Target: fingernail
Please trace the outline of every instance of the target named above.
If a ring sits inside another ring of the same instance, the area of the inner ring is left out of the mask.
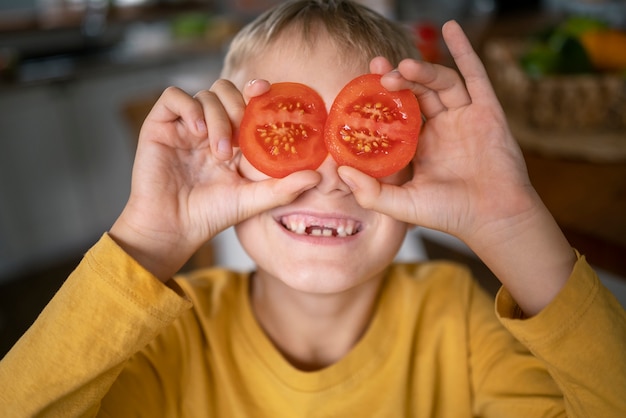
[[[218,141],[217,152],[223,155],[230,155],[232,149],[230,145],[230,141],[229,140],[224,138]]]
[[[251,86],[257,82],[257,79],[253,79],[249,81],[248,84],[250,86]]]

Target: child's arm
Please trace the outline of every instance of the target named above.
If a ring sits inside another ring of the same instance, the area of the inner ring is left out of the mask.
[[[302,191],[320,181],[318,172],[299,172],[283,179],[250,182],[239,176],[233,156],[231,140],[233,126],[238,126],[245,106],[244,97],[230,82],[219,81],[208,91],[203,91],[194,98],[175,88],[167,89],[153,108],[141,130],[133,173],[131,196],[123,212],[110,231],[88,253],[38,319],[0,363],[0,410],[4,416],[94,416],[103,397],[129,357],[147,344],[191,304],[177,292],[177,287],[172,281],[165,287],[155,277],[166,282],[200,245],[221,230],[254,213],[292,200]],[[246,88],[245,93],[250,96],[263,93],[268,87],[267,83],[259,82]]]
[[[543,362],[563,393],[568,415],[581,417],[596,413],[613,416],[624,410],[623,390],[626,385],[626,312],[601,284],[584,259],[579,259],[530,183],[522,154],[507,125],[505,116],[488,80],[485,69],[458,25],[453,21],[444,26],[443,35],[463,78],[452,70],[426,63],[405,59],[394,72],[386,60],[379,58],[372,62],[371,71],[384,74],[382,84],[391,90],[411,88],[418,97],[426,120],[415,159],[413,180],[400,187],[384,184],[349,167],[340,167],[339,172],[362,206],[383,212],[407,222],[448,232],[467,243],[504,284],[496,304],[503,324]],[[495,379],[485,380],[492,389],[506,394],[508,382],[505,369]],[[520,320],[514,313],[517,303],[528,319]],[[498,370],[493,366],[474,371],[488,375]],[[528,388],[533,389],[533,382],[528,382]]]
[[[123,251],[105,234],[85,256],[35,322],[0,362],[0,409],[2,417],[79,417],[96,416],[100,403],[129,357],[155,338],[169,324],[190,307],[190,302],[172,287],[164,286]]]
[[[569,244],[530,183],[522,154],[507,125],[506,118],[492,89],[483,66],[458,24],[450,22],[444,26],[443,36],[465,81],[454,70],[423,62],[404,60],[394,72],[386,60],[377,59],[372,62],[372,71],[386,73],[382,79],[383,85],[391,90],[411,88],[417,96],[426,120],[414,162],[414,178],[402,187],[383,185],[348,167],[340,167],[340,174],[353,188],[354,193],[362,205],[391,215],[407,222],[447,232],[463,240],[485,263],[511,293],[526,315],[533,316],[550,303],[570,276],[576,257]]]
[[[260,182],[251,182],[239,176],[233,156],[231,137],[239,125],[245,106],[244,98],[231,82],[220,80],[208,91],[203,91],[192,97],[175,87],[166,90],[148,116],[141,130],[133,172],[130,198],[121,215],[110,230],[112,238],[141,264],[161,280],[166,281],[186,262],[196,249],[223,229],[259,212],[291,201],[301,192],[315,185],[319,180],[319,174],[312,171],[300,172],[279,180],[271,179]],[[265,81],[247,85],[244,92],[248,95],[259,95],[270,87]]]

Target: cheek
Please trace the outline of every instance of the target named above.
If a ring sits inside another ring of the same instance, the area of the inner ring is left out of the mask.
[[[267,230],[263,225],[259,214],[241,222],[234,227],[236,235],[240,244],[248,255],[257,263],[259,259],[267,258],[267,253],[265,251],[272,247],[267,244],[270,237]]]
[[[389,217],[385,215],[380,215],[385,217],[385,221],[382,222],[383,228],[384,233],[379,233],[380,236],[384,234],[387,241],[386,245],[393,249],[391,251],[395,254],[402,244],[407,233],[409,229],[409,225],[407,223],[399,221],[393,218]]]

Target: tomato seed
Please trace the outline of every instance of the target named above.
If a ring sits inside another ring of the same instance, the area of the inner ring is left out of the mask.
[[[388,138],[384,136],[380,136],[376,133],[365,129],[361,130],[353,130],[349,131],[343,128],[340,132],[340,137],[346,142],[353,146],[357,153],[367,153],[388,152],[385,150],[391,146]]]
[[[380,102],[374,103],[368,103],[363,106],[355,103],[352,107],[353,111],[359,113],[364,118],[372,120],[376,122],[385,122],[389,123],[394,122],[397,111],[387,106]]]
[[[286,111],[291,112],[297,111],[300,115],[304,115],[306,113],[303,104],[299,102],[286,104],[280,101],[277,105],[278,110],[282,110]]]
[[[304,139],[308,139],[308,133],[303,124],[297,124],[280,122],[282,123],[270,123],[256,129],[259,136],[268,147],[268,151],[272,156],[277,156],[283,153],[297,154],[296,142],[297,138]],[[291,104],[291,107],[298,107],[302,106],[298,102],[295,106]],[[284,108],[289,106],[282,105]]]

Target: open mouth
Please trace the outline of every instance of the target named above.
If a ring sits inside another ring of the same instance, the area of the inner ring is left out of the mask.
[[[342,238],[352,236],[358,233],[361,227],[360,223],[352,219],[334,218],[318,218],[309,216],[297,215],[288,215],[280,218],[280,223],[288,230],[299,235],[306,235],[326,237],[337,237]]]

